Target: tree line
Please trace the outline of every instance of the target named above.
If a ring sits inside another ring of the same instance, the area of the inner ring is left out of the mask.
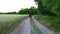
[[[32,15],[37,14],[38,14],[38,9],[32,6],[31,8],[27,8],[23,9],[23,8],[16,13],[17,12],[13,12],[1,13],[0,14],[27,14],[32,13]]]
[[[44,15],[55,16],[59,16],[60,12],[60,0],[35,0],[36,4],[38,5],[38,9],[40,13],[40,14]]]

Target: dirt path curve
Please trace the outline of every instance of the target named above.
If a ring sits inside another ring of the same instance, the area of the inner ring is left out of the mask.
[[[55,34],[53,32],[48,30],[47,28],[42,25],[36,20],[35,21],[34,17],[32,17],[33,23],[38,27],[36,28],[40,28],[39,29],[42,33],[43,34]]]
[[[25,19],[20,25],[17,25],[19,26],[14,29],[16,30],[14,30],[9,34],[30,34],[31,33],[30,22],[30,18]]]

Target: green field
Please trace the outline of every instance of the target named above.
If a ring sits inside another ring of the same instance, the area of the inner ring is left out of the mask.
[[[20,15],[16,14],[18,15],[12,14],[8,15],[10,14],[0,14],[0,34],[8,34],[19,24],[28,16],[26,15]]]

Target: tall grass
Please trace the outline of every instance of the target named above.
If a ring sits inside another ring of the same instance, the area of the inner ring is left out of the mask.
[[[45,20],[49,22],[51,26],[50,27],[52,30],[60,32],[60,18],[56,17],[55,18],[53,17],[47,16],[43,17],[45,18]]]
[[[60,17],[56,17],[48,16],[44,16],[40,15],[42,16],[35,16],[35,17],[39,22],[47,27],[51,30],[55,31],[56,32],[60,32]]]
[[[14,28],[24,20],[27,16],[24,16],[20,15],[22,16],[18,15],[11,15],[13,14],[9,15],[5,14],[0,14],[0,34],[9,34],[13,29],[14,31]]]

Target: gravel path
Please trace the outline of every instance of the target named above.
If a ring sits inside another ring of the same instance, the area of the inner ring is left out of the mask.
[[[16,29],[12,31],[11,34],[30,34],[31,30],[30,25],[30,18],[25,19],[19,26],[18,24],[18,27],[14,28]]]

